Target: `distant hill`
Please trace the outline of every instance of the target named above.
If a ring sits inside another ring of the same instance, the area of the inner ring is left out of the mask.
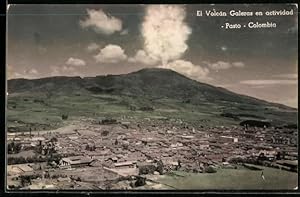
[[[146,103],[155,107],[170,106],[178,110],[177,105],[182,107],[179,109],[189,109],[183,106],[199,106],[189,108],[193,111],[197,110],[202,113],[208,112],[224,118],[231,119],[235,121],[248,118],[265,119],[273,121],[278,120],[286,120],[294,123],[297,119],[297,109],[292,108],[281,104],[272,103],[251,97],[234,93],[223,88],[217,87],[190,79],[172,70],[157,68],[149,68],[127,74],[90,77],[80,78],[82,77],[53,77],[37,79],[12,79],[8,81],[8,91],[11,96],[15,98],[31,95],[31,96],[38,95],[54,95],[67,97],[75,94],[84,95],[88,98],[89,96],[94,98],[98,95],[109,95],[121,98],[118,105],[140,105],[144,105]],[[202,106],[206,106],[205,110]]]
[[[296,109],[280,104],[272,103],[251,97],[234,93],[225,89],[220,87],[216,87],[190,79],[174,71],[168,69],[154,68],[147,68],[133,73],[118,75],[113,75],[90,77],[83,78],[79,77],[53,77],[37,79],[12,79],[8,81],[8,93],[41,92],[51,92],[54,94],[63,92],[64,93],[68,93],[76,91],[87,91],[93,93],[107,93],[119,95],[138,96],[142,96],[154,98],[162,98],[162,97],[178,99],[186,99],[197,103],[202,101],[217,102],[223,102],[223,101],[263,105],[270,105],[290,110],[294,110]]]

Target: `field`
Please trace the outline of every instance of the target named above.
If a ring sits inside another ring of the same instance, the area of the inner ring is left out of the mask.
[[[215,123],[230,124],[238,124],[230,119],[227,120],[215,114],[217,111],[212,111],[210,106],[203,105],[195,107],[194,105],[179,103],[177,100],[167,99],[150,102],[142,99],[138,100],[128,97],[123,97],[111,95],[96,95],[74,96],[70,95],[69,97],[63,96],[59,96],[50,98],[40,97],[41,98],[27,96],[22,98],[11,96],[8,100],[8,127],[15,127],[22,128],[23,131],[28,131],[30,126],[33,132],[35,130],[39,130],[54,129],[63,126],[63,122],[61,118],[62,114],[67,114],[70,119],[82,116],[91,117],[110,117],[119,119],[123,116],[129,116],[133,119],[154,118],[165,118],[163,117],[186,120],[190,122],[194,122],[204,120],[210,120],[207,124],[217,125]],[[150,105],[155,107],[155,111],[145,111],[139,110],[140,107]],[[137,108],[134,112],[128,108],[133,105]],[[44,101],[42,102],[36,102],[37,99]]]
[[[70,77],[45,78],[33,80],[14,79],[8,81],[8,103],[7,107],[8,121],[8,131],[30,131],[53,129],[63,126],[62,115],[68,115],[68,119],[76,117],[105,117],[119,119],[124,116],[139,120],[145,118],[159,118],[180,119],[185,122],[190,123],[196,123],[205,126],[227,126],[238,125],[242,120],[253,119],[272,122],[273,126],[281,126],[287,124],[296,124],[297,120],[297,110],[289,107],[256,99],[251,97],[236,94],[227,90],[192,80],[173,71],[166,69],[144,69],[137,72],[122,75],[100,76],[88,78]]]
[[[261,171],[248,170],[243,168],[237,169],[219,169],[217,173],[202,173],[196,174],[192,173],[178,172],[177,173],[185,177],[177,176],[171,176],[171,175],[158,179],[159,182],[165,184],[169,185],[177,189],[184,189],[215,190],[269,190],[287,190],[293,189],[297,186],[298,178],[297,173],[290,172],[282,170],[260,166],[260,168],[264,168],[264,174],[265,180],[262,179],[261,175]]]
[[[55,129],[63,126],[62,114],[68,115],[68,119],[84,116],[87,117],[109,117],[119,119],[122,117],[139,120],[145,118],[159,118],[180,119],[186,122],[200,124],[209,126],[222,125],[238,125],[241,120],[249,118],[254,119],[257,117],[264,117],[261,119],[276,120],[274,123],[280,124],[291,121],[292,124],[295,117],[293,113],[281,114],[285,112],[275,110],[267,111],[258,106],[248,106],[251,110],[240,109],[242,106],[234,106],[224,103],[213,104],[207,101],[197,105],[183,102],[179,100],[167,98],[152,100],[149,98],[135,98],[127,96],[101,94],[71,95],[60,95],[49,97],[38,95],[24,95],[21,97],[13,94],[8,96],[8,131],[29,131],[30,127],[32,131]],[[229,117],[220,116],[220,113],[230,113],[239,114],[239,121]],[[146,106],[154,107],[154,111],[145,111],[139,109]],[[12,130],[9,128],[17,128],[17,130]],[[279,121],[278,117],[281,117]],[[133,106],[134,110],[131,109]]]
[[[73,171],[63,170],[56,168],[62,165],[61,160],[49,163],[49,168],[58,175],[63,174],[68,177],[61,177],[71,179],[74,172],[76,176],[81,175],[79,182],[83,184],[87,183],[97,185],[96,189],[102,188],[117,189],[127,188],[140,189],[144,186],[153,186],[144,183],[132,186],[130,181],[108,180],[113,181],[109,187],[99,184],[112,178],[102,167],[117,169],[122,162],[148,162],[156,168],[156,172],[146,173],[155,175],[159,184],[154,186],[162,189],[168,186],[173,189],[229,189],[233,190],[248,189],[293,189],[297,184],[297,173],[268,168],[264,169],[265,182],[261,176],[261,171],[252,171],[244,168],[234,169],[222,169],[223,161],[235,163],[232,159],[237,158],[242,159],[242,163],[251,161],[256,164],[261,150],[270,149],[288,151],[295,160],[297,131],[295,127],[297,116],[297,109],[236,94],[223,89],[194,81],[168,70],[145,70],[134,73],[116,76],[102,76],[91,78],[75,78],[69,77],[47,78],[32,80],[15,79],[8,82],[7,127],[10,134],[9,140],[13,142],[18,135],[20,143],[26,145],[26,152],[18,153],[10,156],[19,158],[10,159],[11,165],[26,161],[30,163],[42,156],[51,162],[53,150],[63,157],[79,156],[85,166],[84,161],[92,159],[96,161],[97,165],[92,167],[82,166]],[[53,185],[58,189],[77,188],[78,181],[62,185],[57,177],[51,177],[48,184]],[[241,124],[245,120],[262,123],[245,127]],[[206,173],[206,166],[219,168],[217,173]],[[180,175],[164,174],[171,171],[181,169]],[[31,135],[45,137],[38,144]],[[21,159],[22,156],[31,156],[29,160]],[[33,178],[38,185],[41,179]],[[57,142],[51,142],[54,136]],[[26,184],[22,184],[22,188],[26,188]],[[143,168],[142,165],[133,168]],[[115,167],[112,163],[119,163]],[[199,174],[192,172],[204,172]]]

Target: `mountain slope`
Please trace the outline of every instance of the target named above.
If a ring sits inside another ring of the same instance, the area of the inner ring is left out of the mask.
[[[162,97],[178,99],[185,99],[215,102],[216,101],[224,101],[253,104],[274,105],[282,108],[293,109],[283,105],[268,102],[251,97],[237,94],[220,87],[216,87],[203,83],[192,80],[171,70],[155,68],[143,69],[139,71],[122,75],[112,75],[92,77],[83,78],[77,77],[54,77],[30,80],[26,79],[13,79],[8,82],[8,93],[37,92],[48,92],[57,93],[61,91],[67,91],[64,93],[69,93],[80,90],[87,90],[92,93],[109,93],[118,95],[141,96],[160,98]]]
[[[154,107],[156,110],[152,113],[159,116],[176,117],[191,119],[195,121],[202,119],[215,119],[221,122],[215,124],[223,124],[222,121],[237,122],[247,119],[255,119],[272,121],[279,124],[290,123],[295,123],[297,120],[297,110],[280,104],[271,103],[251,97],[237,94],[229,91],[223,88],[216,87],[190,79],[169,69],[150,68],[127,74],[90,77],[81,78],[79,77],[54,77],[30,80],[24,79],[13,79],[8,81],[8,88],[9,96],[8,103],[9,111],[16,120],[21,114],[37,108],[55,114],[68,112],[75,115],[88,113],[97,114],[102,113],[105,115],[110,114],[131,113],[132,106],[136,109],[149,106]],[[28,100],[43,99],[42,103],[38,107],[36,102],[29,102],[19,101],[26,98]],[[20,105],[19,110],[10,107],[13,105]]]

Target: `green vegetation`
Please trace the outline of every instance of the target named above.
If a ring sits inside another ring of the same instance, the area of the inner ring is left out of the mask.
[[[62,155],[58,154],[50,154],[52,155],[43,156],[37,155],[29,157],[21,157],[23,156],[17,157],[8,157],[7,160],[8,165],[18,164],[29,163],[38,163],[43,162],[52,163],[54,161],[57,165],[62,157]]]
[[[238,125],[242,120],[252,119],[265,120],[271,122],[276,126],[297,124],[297,110],[282,105],[270,103],[253,98],[236,94],[227,90],[191,80],[175,72],[164,69],[145,69],[143,70],[125,75],[107,76],[98,76],[93,78],[63,77],[48,78],[32,80],[16,79],[8,81],[8,92],[10,93],[8,97],[8,131],[28,131],[45,130],[57,128],[62,126],[66,120],[71,120],[78,117],[104,117],[117,119],[124,116],[139,120],[145,118],[159,117],[169,119],[180,119],[186,122],[210,126],[221,126]]]
[[[87,144],[86,146],[86,150],[91,151],[95,151],[96,149],[95,145],[90,146]]]
[[[220,189],[229,190],[250,190],[254,189],[263,190],[268,189],[277,190],[294,189],[297,185],[297,173],[271,168],[264,167],[259,167],[264,169],[264,174],[265,180],[262,179],[261,175],[261,171],[256,171],[243,168],[235,169],[220,169],[215,173],[199,173],[199,174],[180,172],[175,172],[182,176],[166,176],[157,180],[161,183],[173,186],[177,189],[189,189],[212,190]]]
[[[67,120],[68,119],[68,115],[63,114],[62,116],[62,120]]]
[[[217,171],[214,167],[210,166],[206,168],[205,171],[207,173],[216,173]]]
[[[40,174],[34,174],[32,175],[21,175],[20,178],[21,186],[24,187],[32,184],[32,181],[33,179],[42,178],[42,175]]]
[[[22,147],[21,143],[16,143],[12,142],[7,145],[8,154],[15,154],[20,152],[22,148]]]
[[[47,158],[38,156],[35,156],[31,157],[8,157],[7,161],[8,165],[18,164],[29,163],[45,162],[47,161]]]

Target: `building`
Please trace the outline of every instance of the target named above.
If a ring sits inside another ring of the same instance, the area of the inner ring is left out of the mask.
[[[173,161],[172,158],[163,158],[162,161],[164,165],[169,166],[178,166],[179,164],[179,162],[177,161]]]
[[[175,144],[171,144],[171,148],[182,147],[184,145],[181,143],[177,143]]]
[[[32,136],[31,141],[36,142],[41,141],[45,141],[45,138],[43,137],[33,137]]]
[[[127,167],[135,167],[136,163],[136,161],[128,161],[124,162],[114,163],[114,165],[116,168]]]
[[[209,144],[207,143],[203,144],[200,144],[199,147],[201,149],[209,149]]]
[[[181,138],[188,139],[193,139],[194,137],[195,136],[189,135],[190,136],[186,135],[182,135]]]
[[[28,172],[32,172],[33,170],[33,169],[30,164],[17,164],[13,165],[9,165],[7,166],[7,170],[8,174],[12,175],[25,173]]]
[[[139,174],[154,174],[154,172],[155,172],[157,168],[155,164],[153,163],[145,162],[141,162],[137,164],[137,166],[139,170]]]
[[[78,136],[74,136],[76,135],[72,136],[68,136],[69,139],[72,140],[77,140],[78,138]]]
[[[8,131],[7,136],[7,141],[14,141],[17,135],[15,134],[17,133],[9,133]]]
[[[115,163],[118,161],[118,157],[111,157],[107,158],[107,161],[109,161],[109,160]]]
[[[238,138],[229,136],[220,136],[220,142],[225,143],[234,143],[238,142]]]
[[[258,154],[258,157],[263,158],[267,160],[272,161],[276,159],[277,151],[273,150],[260,150]]]
[[[7,132],[7,136],[10,137],[15,137],[16,135],[16,133],[13,133]]]
[[[90,165],[93,160],[93,159],[88,157],[82,156],[76,156],[72,157],[62,158],[59,163],[59,166],[62,167],[68,167],[73,168],[78,167],[82,167]]]

